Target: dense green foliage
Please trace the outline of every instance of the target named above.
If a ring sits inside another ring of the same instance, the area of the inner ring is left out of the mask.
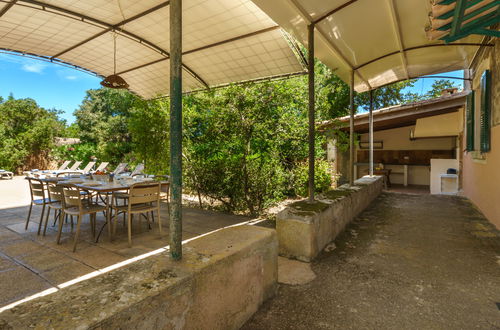
[[[58,112],[54,110],[47,110],[39,107],[33,99],[15,99],[12,95],[6,100],[0,99],[0,168],[13,171],[20,170],[30,166],[46,165],[44,161],[40,162],[39,159],[46,159],[49,152],[54,147],[54,137],[64,129],[64,123],[57,118]]]
[[[94,155],[99,160],[107,161],[113,163],[118,163],[125,157],[129,158],[131,150],[131,138],[128,126],[128,121],[135,103],[139,100],[137,97],[125,90],[118,90],[102,88],[95,90],[89,90],[82,103],[79,108],[74,113],[80,137],[83,143],[87,144],[86,150]],[[92,153],[89,149],[92,146],[96,147]]]
[[[271,202],[279,200],[286,196],[294,196],[304,192],[302,188],[304,182],[293,178],[295,171],[307,158],[307,105],[303,87],[299,79],[257,84],[237,85],[215,91],[199,93],[185,97],[184,103],[185,115],[185,175],[188,185],[201,194],[211,197],[221,202],[230,210],[248,210],[254,214]],[[317,148],[317,156],[320,160],[325,155],[321,145],[323,141],[321,136],[316,140]],[[330,178],[327,185],[331,184]]]
[[[153,100],[151,101],[137,101],[131,111],[127,121],[131,142],[131,158],[128,162],[143,162],[149,174],[162,175],[168,173],[169,161],[169,115],[169,104],[168,100]]]

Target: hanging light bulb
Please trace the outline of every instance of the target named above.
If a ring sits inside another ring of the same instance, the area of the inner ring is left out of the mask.
[[[113,35],[114,53],[113,57],[114,65],[114,70],[112,75],[107,76],[104,80],[100,82],[101,85],[105,87],[117,89],[125,89],[129,87],[128,83],[121,77],[120,76],[116,74],[116,38],[117,36],[115,32]]]

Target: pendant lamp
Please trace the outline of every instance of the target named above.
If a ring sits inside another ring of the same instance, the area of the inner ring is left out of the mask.
[[[128,83],[127,83],[123,78],[116,74],[116,38],[117,36],[115,32],[113,36],[114,50],[113,58],[114,64],[114,70],[112,75],[107,76],[104,80],[100,82],[101,85],[105,87],[117,89],[125,89],[129,87]]]

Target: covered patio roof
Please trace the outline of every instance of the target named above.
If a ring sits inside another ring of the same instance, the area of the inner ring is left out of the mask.
[[[0,50],[34,56],[58,63],[63,63],[90,71],[100,76],[107,76],[114,73],[113,52],[114,37],[116,40],[116,72],[125,79],[130,86],[130,90],[145,98],[169,94],[169,60],[170,56],[169,9],[170,1],[160,0],[137,1],[131,0],[0,0]],[[191,91],[235,82],[300,73],[305,70],[293,44],[276,23],[249,0],[184,0],[183,5],[183,91]]]
[[[316,57],[335,71],[346,82],[350,82],[352,70],[355,74],[354,83],[356,92],[362,92],[402,80],[433,74],[468,68],[484,39],[482,35],[471,34],[456,41],[448,43],[444,41],[430,38],[427,33],[433,28],[430,18],[432,6],[431,1],[421,0],[329,0],[253,0],[257,5],[281,26],[301,42],[307,45],[307,25],[314,25],[316,31],[314,40]],[[498,10],[498,2],[495,8],[491,7],[490,0],[470,1],[478,5],[482,2],[487,3],[489,10]],[[434,0],[434,3],[444,3],[444,0]],[[446,5],[456,1],[448,0]],[[492,20],[498,19],[498,14]],[[448,25],[454,25],[447,20]]]

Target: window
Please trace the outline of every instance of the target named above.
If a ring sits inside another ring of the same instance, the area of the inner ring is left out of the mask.
[[[489,70],[485,70],[481,78],[481,83],[480,87],[481,97],[480,124],[480,152],[489,152],[491,148],[490,138],[491,124],[491,84],[491,74]]]
[[[470,94],[467,95],[466,104],[466,151],[474,151],[474,138],[475,134],[474,130],[475,116],[475,105],[474,90],[472,90]]]
[[[473,89],[467,97],[466,102],[466,151],[472,152],[473,151],[478,150],[482,153],[489,152],[491,148],[490,138],[491,124],[491,74],[489,70],[485,70],[482,74],[478,91],[479,93],[479,97],[475,94],[477,94]],[[475,111],[477,107],[479,111]]]

